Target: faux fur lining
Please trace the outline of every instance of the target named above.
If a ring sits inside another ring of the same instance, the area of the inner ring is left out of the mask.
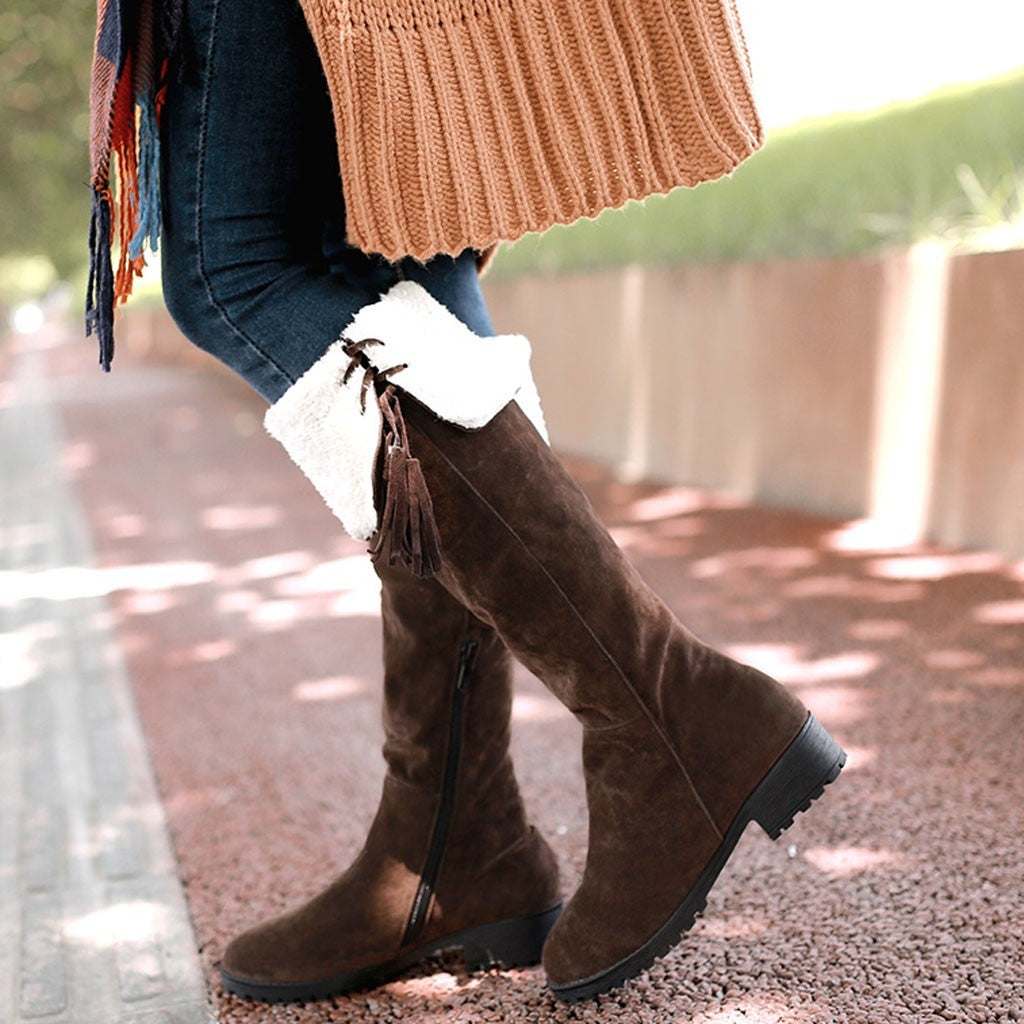
[[[400,282],[380,300],[362,308],[338,341],[268,409],[264,420],[267,431],[281,443],[352,537],[368,541],[377,530],[378,515],[374,505],[373,479],[382,426],[381,412],[371,388],[363,409],[361,399],[364,370],[358,369],[343,383],[350,360],[344,343],[375,339],[382,343],[364,348],[363,354],[379,372],[407,364],[389,379],[398,389],[409,393],[443,419],[468,429],[481,428],[512,400],[516,400],[543,438],[548,439],[537,390],[530,371],[530,345],[525,337],[514,335],[480,338],[415,282]]]
[[[412,395],[442,419],[472,430],[486,425],[509,402],[516,399],[546,442],[548,438],[530,366],[531,349],[529,341],[521,335],[478,336],[416,282],[401,282],[392,287],[382,299],[361,309],[341,337],[352,343],[374,338],[384,344],[365,348],[365,355],[380,372],[404,363],[408,367],[389,379],[401,390]]]
[[[363,374],[357,371],[346,384],[340,383],[350,360],[340,343],[336,343],[268,409],[264,421],[267,431],[282,444],[290,456],[309,479],[349,534],[359,540],[367,540],[376,532],[377,516],[373,498],[373,475],[381,431],[381,413],[371,391],[365,412],[361,409],[360,394]]]

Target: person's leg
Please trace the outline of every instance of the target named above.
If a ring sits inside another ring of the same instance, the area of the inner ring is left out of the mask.
[[[471,964],[535,962],[558,907],[557,867],[547,845],[527,823],[508,755],[511,673],[508,656],[491,628],[475,619],[435,581],[415,579],[404,567],[382,568],[387,776],[381,804],[363,852],[349,870],[300,910],[247,932],[228,947],[224,960],[224,985],[235,993],[273,999],[318,997],[369,983],[425,955],[453,932]],[[163,121],[163,283],[169,309],[188,338],[233,368],[269,401],[274,401],[318,359],[360,308],[404,275],[416,279],[474,330],[487,334],[491,327],[478,287],[472,253],[396,268],[344,245],[332,121],[316,54],[296,0],[270,0],[256,10],[244,0],[189,0],[186,26],[195,51],[191,77],[171,88]]]
[[[512,687],[511,658],[493,630],[471,614],[434,580],[427,589],[402,566],[382,567],[385,683],[385,759],[388,765],[380,804],[362,852],[345,873],[303,907],[250,929],[227,946],[221,965],[222,985],[232,994],[274,1001],[317,999],[377,984],[440,949],[461,945],[468,969],[537,963],[546,937],[560,910],[557,861],[544,840],[527,823],[508,752]]]
[[[543,962],[554,994],[570,1001],[599,994],[636,975],[677,941],[694,920],[747,823],[754,820],[774,839],[839,775],[846,755],[796,698],[769,677],[718,652],[688,632],[632,568],[526,414],[536,412],[525,362],[528,345],[513,337],[473,345],[464,326],[408,281],[357,315],[342,344],[333,348],[267,412],[266,426],[343,512],[347,478],[339,489],[335,464],[318,458],[339,422],[383,424],[377,503],[383,511],[374,550],[382,562],[400,561],[438,578],[456,598],[496,629],[508,647],[581,720],[590,830],[585,876],[545,944]],[[359,377],[373,383],[375,401],[361,403]],[[396,364],[405,368],[382,381],[381,371]]]
[[[186,6],[187,34],[193,58],[187,80],[170,87],[162,120],[162,274],[166,305],[186,337],[230,366],[272,403],[338,338],[356,311],[403,277],[417,281],[479,335],[493,333],[476,274],[474,252],[438,257],[424,265],[408,260],[396,266],[344,243],[344,217],[332,119],[319,60],[297,0],[272,0],[255,10],[239,0],[195,0]]]

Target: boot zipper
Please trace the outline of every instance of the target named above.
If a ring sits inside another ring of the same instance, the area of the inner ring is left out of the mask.
[[[410,913],[402,943],[403,947],[415,941],[425,924],[447,839],[453,811],[456,779],[461,752],[464,705],[472,674],[473,664],[479,643],[477,638],[469,638],[461,644],[453,691],[446,758],[442,782],[440,802],[428,852],[421,878]]]

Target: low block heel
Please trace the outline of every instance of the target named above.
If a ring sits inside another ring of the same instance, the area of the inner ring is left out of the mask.
[[[560,986],[548,984],[555,996],[563,1002],[571,1003],[600,994],[633,977],[671,949],[690,928],[706,906],[708,894],[748,824],[755,820],[773,840],[791,825],[796,814],[807,809],[823,792],[825,786],[836,779],[845,763],[847,755],[822,726],[809,713],[803,727],[739,809],[714,855],[693,886],[665,924],[639,948],[605,971],[580,981]]]
[[[543,945],[563,906],[559,904],[540,914],[483,925],[467,931],[462,940],[464,958],[467,970],[471,972],[497,967],[507,968],[533,965],[540,962]]]
[[[809,714],[803,728],[758,786],[747,802],[747,820],[755,820],[772,840],[776,840],[793,822],[797,814],[808,809],[813,801],[823,794],[824,787],[836,779],[846,762],[846,754],[826,730]]]

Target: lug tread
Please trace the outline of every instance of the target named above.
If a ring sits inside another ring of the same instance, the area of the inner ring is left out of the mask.
[[[791,817],[772,830],[769,835],[773,841],[778,840],[784,832],[794,824],[797,815],[807,812],[815,801],[824,795],[825,788],[837,779],[847,760],[847,756],[844,751],[828,775],[806,798],[796,809]]]

